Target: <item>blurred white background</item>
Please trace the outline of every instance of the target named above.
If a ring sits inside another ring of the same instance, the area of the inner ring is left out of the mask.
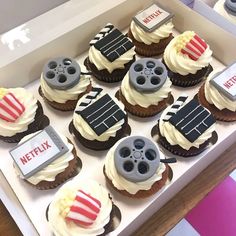
[[[10,30],[46,12],[68,1],[69,0],[0,0],[0,34],[1,34]]]

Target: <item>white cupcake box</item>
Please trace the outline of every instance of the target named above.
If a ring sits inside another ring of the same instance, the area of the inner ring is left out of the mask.
[[[85,4],[85,10],[90,6],[90,10],[70,18],[71,24],[67,22],[59,27],[58,31],[50,34],[54,41],[48,42],[43,46],[29,52],[11,63],[9,58],[9,68],[17,70],[16,62],[28,66],[25,72],[21,71],[26,77],[16,83],[12,80],[3,79],[3,86],[23,86],[31,81],[26,87],[30,91],[41,101],[46,114],[50,119],[52,125],[60,132],[75,141],[68,131],[68,125],[72,118],[72,113],[62,113],[49,107],[38,94],[40,72],[43,64],[47,58],[62,55],[75,56],[81,54],[76,58],[81,66],[88,52],[82,53],[83,50],[88,48],[88,44],[93,35],[109,21],[116,25],[120,29],[127,28],[133,15],[153,2],[145,0],[140,1],[130,0],[108,1],[104,0],[99,3],[94,1],[94,6]],[[193,158],[186,159],[179,157],[177,163],[171,165],[174,174],[172,181],[156,194],[149,198],[141,200],[130,199],[121,195],[108,187],[115,203],[121,211],[121,221],[119,227],[109,235],[129,235],[163,205],[230,146],[236,139],[236,122],[226,123],[217,121],[216,128],[218,135],[218,140],[216,144],[210,147],[201,154]],[[17,177],[14,170],[12,159],[8,151],[16,145],[1,142],[0,154],[1,158],[0,170],[0,196],[24,235],[52,235],[48,226],[45,215],[45,211],[58,188],[53,190],[41,191],[34,188]],[[158,0],[169,10],[175,14],[174,23],[177,31],[194,30],[208,42],[214,53],[213,67],[222,69],[235,59],[235,38],[230,34],[185,6],[177,0],[164,1]],[[83,164],[82,170],[79,175],[85,178],[93,178],[106,187],[105,178],[102,172],[106,151],[96,152],[85,148],[76,141],[76,147],[78,155],[81,159]],[[129,123],[132,129],[132,135],[142,135],[151,138],[151,129],[156,123],[160,115],[150,118],[135,118],[129,114]],[[196,85],[193,89],[173,88],[173,93],[175,100],[183,91],[190,96],[194,96],[200,87]],[[96,82],[112,95],[118,90],[118,85],[106,85]],[[76,3],[73,0],[63,5],[64,9]],[[59,36],[59,31],[69,31]],[[166,157],[173,157],[169,153]],[[56,46],[51,51],[52,45]],[[78,19],[82,20],[79,24]],[[1,67],[0,76],[2,71]]]
[[[193,7],[194,10],[214,23],[221,27],[226,31],[229,32],[235,36],[236,36],[236,24],[233,23],[228,20],[213,9],[213,8],[215,4],[218,0],[195,0]]]

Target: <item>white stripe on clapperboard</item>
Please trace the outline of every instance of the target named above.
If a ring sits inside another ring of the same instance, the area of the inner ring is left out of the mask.
[[[117,121],[118,121],[116,117],[113,115],[119,111],[119,109],[118,109],[108,117],[103,121],[99,124],[95,126],[95,128],[101,125],[102,124],[104,124],[107,128],[111,128],[110,127],[106,125],[105,121],[109,119],[111,117],[112,117]]]
[[[109,103],[113,101],[111,100],[109,100],[109,101],[97,110],[92,113],[86,117],[88,118],[94,114],[95,113],[99,111],[100,110]]]
[[[114,107],[116,104],[113,104],[111,107],[100,115],[90,122],[91,124],[102,116]]]
[[[176,124],[177,126],[183,121],[197,109],[201,106],[199,104],[195,109],[190,112],[186,117],[182,119]],[[191,122],[198,117],[201,113],[205,111],[205,110],[204,108],[202,112],[201,112],[196,116],[192,119],[186,124],[182,127],[181,126],[181,130],[182,130]],[[197,132],[201,134],[198,130],[197,131],[195,126],[192,130],[184,134],[186,134],[186,135],[190,133],[191,131],[195,129]],[[208,126],[204,123],[205,119],[206,119],[210,116],[209,115],[200,123],[203,123],[207,128]]]
[[[190,132],[191,133],[194,129],[195,130],[200,134],[202,133],[200,132],[199,132],[197,128],[200,124],[204,124],[207,128],[209,126],[203,122],[211,115],[209,114],[199,125],[193,128],[193,129],[186,133],[187,136]]]

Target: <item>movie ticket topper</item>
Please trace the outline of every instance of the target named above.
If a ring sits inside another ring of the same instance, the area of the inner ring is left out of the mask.
[[[40,170],[65,153],[69,150],[56,131],[51,126],[47,126],[46,128],[35,135],[29,139],[9,151],[12,157],[22,174],[24,178],[28,178]]]
[[[235,62],[226,68],[222,71],[216,74],[210,81],[211,84],[220,91],[228,98],[233,101],[236,101],[236,60]]]
[[[143,10],[133,17],[133,20],[144,30],[148,32],[151,32],[158,28],[162,25],[167,22],[172,18],[173,18],[174,14],[167,11],[160,7],[156,4],[153,4],[147,8]]]

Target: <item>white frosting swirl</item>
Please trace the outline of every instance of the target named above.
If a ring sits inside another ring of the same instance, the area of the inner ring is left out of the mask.
[[[159,43],[160,40],[166,38],[168,38],[171,33],[174,26],[171,20],[169,23],[164,24],[158,28],[151,32],[144,31],[144,30],[133,21],[131,23],[130,29],[132,33],[132,34],[136,40],[143,43],[147,45],[151,45],[153,43]]]
[[[219,1],[215,3],[217,4],[215,4],[213,9],[218,13],[224,17],[231,22],[235,24],[236,24],[236,16],[231,14],[230,13],[226,11],[224,6],[225,0],[219,0]]]
[[[62,155],[45,167],[37,172],[33,175],[31,177],[27,178],[27,181],[34,185],[35,185],[42,181],[46,181],[51,182],[55,181],[55,177],[60,173],[61,173],[68,167],[69,163],[74,157],[73,152],[72,154],[73,146],[73,145],[69,143],[66,137],[60,134],[59,135],[60,137],[67,147],[68,147],[69,151]],[[39,131],[32,134],[26,136],[18,143],[20,144],[25,141],[29,139],[40,131]],[[14,165],[17,173],[21,178],[24,178],[16,165]]]
[[[73,87],[69,89],[65,90],[59,90],[51,88],[46,82],[43,78],[43,74],[41,74],[40,82],[42,91],[45,97],[50,101],[54,101],[60,103],[65,103],[69,100],[77,100],[79,95],[84,92],[85,92],[90,83],[91,83],[89,78],[87,76],[83,75],[80,76],[80,78],[79,83],[78,83]]]
[[[106,189],[96,182],[89,179],[82,179],[79,177],[77,177],[62,186],[55,195],[49,207],[48,215],[49,223],[51,229],[56,236],[67,236],[88,235],[92,236],[97,235],[104,233],[104,227],[110,220],[110,214],[112,210],[112,202],[110,198]],[[77,190],[82,190],[97,199],[101,202],[101,206],[100,211],[96,219],[93,224],[87,227],[82,227],[77,224],[73,222],[67,222],[62,214],[61,209],[61,205],[67,200],[67,196],[76,195]]]
[[[132,182],[126,179],[118,173],[115,166],[114,157],[114,153],[116,148],[119,144],[124,138],[118,141],[108,152],[106,156],[105,163],[105,172],[107,176],[112,182],[115,187],[120,190],[124,190],[130,193],[131,194],[135,194],[140,190],[147,190],[151,189],[152,185],[156,182],[162,179],[162,175],[166,169],[165,164],[160,162],[160,165],[156,172],[153,176],[146,180],[141,182]],[[160,152],[160,158],[163,159],[164,155]]]
[[[38,108],[37,103],[37,99],[29,92],[23,88],[11,88],[7,90],[14,94],[17,99],[24,105],[25,109],[25,110],[18,119],[14,122],[8,122],[2,119],[0,119],[0,135],[6,137],[10,137],[15,135],[15,134],[23,132],[27,130],[29,125],[34,122],[34,120],[37,108]]]
[[[116,69],[121,69],[125,68],[125,64],[129,62],[133,59],[133,57],[135,54],[134,47],[129,50],[122,55],[118,58],[112,62],[111,62],[103,56],[99,50],[97,50],[93,45],[89,50],[89,60],[96,66],[98,70],[101,70],[106,69],[111,73]]]
[[[176,45],[180,37],[184,34],[191,33],[195,33],[187,31],[182,34],[177,36],[173,39],[171,41],[167,46],[164,52],[164,61],[168,67],[172,72],[178,73],[182,75],[192,74],[196,74],[198,70],[200,70],[205,67],[209,65],[212,60],[212,52],[209,47],[209,45],[207,45],[207,47],[203,54],[201,55],[197,61],[190,59],[187,55],[177,51]]]
[[[74,112],[73,117],[73,124],[76,129],[85,139],[89,140],[106,141],[111,137],[115,137],[118,130],[119,131],[122,127],[122,124],[123,126],[125,120],[123,119],[119,121],[114,125],[107,130],[99,136],[98,136],[88,124],[82,117],[82,116]],[[114,97],[112,98],[115,102],[120,108],[120,109],[126,113],[124,110],[124,105]],[[96,99],[93,99],[91,104],[93,103],[99,98],[105,95],[104,94],[102,91],[97,97]],[[78,101],[75,111],[77,110],[84,96],[87,96],[85,95]]]
[[[205,89],[204,87],[205,93],[205,97],[207,101],[211,104],[215,105],[219,110],[225,109],[225,108],[233,112],[235,112],[236,110],[236,101],[233,101],[228,98],[222,93],[213,86],[210,82],[210,81],[215,75],[215,74],[219,72],[219,70],[211,73],[208,77],[205,83]]]
[[[169,78],[167,78],[165,82],[161,88],[158,91],[150,93],[143,93],[136,90],[135,89],[131,84],[130,86],[129,77],[129,71],[125,76],[123,80],[122,79],[121,90],[122,94],[129,103],[133,105],[139,105],[139,106],[147,108],[148,107],[151,105],[158,105],[159,102],[168,97],[168,93],[169,94],[171,90],[170,87],[172,83],[171,82]]]
[[[159,129],[162,136],[165,137],[168,142],[172,145],[178,145],[182,147],[183,149],[188,150],[192,147],[200,148],[199,147],[200,145],[206,141],[212,136],[212,132],[215,131],[215,123],[212,125],[201,135],[193,142],[191,142],[182,135],[171,123],[167,121],[163,121],[164,117],[171,107],[172,106],[168,106],[163,112],[159,120]]]

